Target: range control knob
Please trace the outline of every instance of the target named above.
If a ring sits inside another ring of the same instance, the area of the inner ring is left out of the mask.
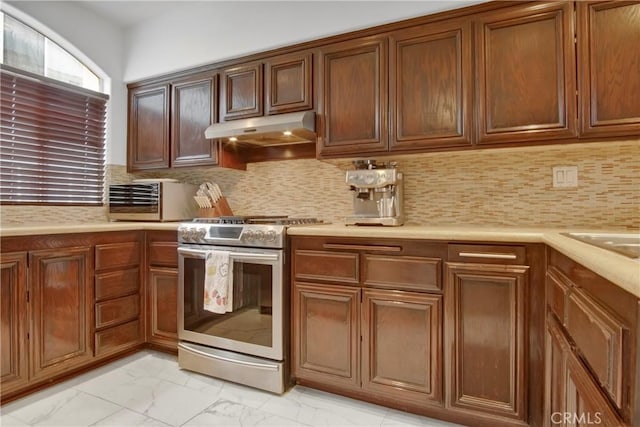
[[[277,237],[276,231],[274,230],[270,230],[265,233],[265,241],[268,242],[275,242]]]
[[[247,230],[242,233],[242,240],[245,240],[249,242],[254,240],[255,236],[255,234],[253,230]]]
[[[265,232],[261,230],[257,230],[256,232],[255,230],[255,237],[256,241],[264,241],[265,239]]]
[[[207,233],[205,229],[197,229],[195,233],[197,239],[200,240],[204,240],[205,237]]]

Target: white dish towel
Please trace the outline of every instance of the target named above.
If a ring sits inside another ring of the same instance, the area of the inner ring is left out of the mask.
[[[233,265],[230,259],[230,252],[226,251],[222,251],[212,250],[207,252],[205,263],[204,296],[204,309],[211,312],[221,314],[232,311],[233,305]]]

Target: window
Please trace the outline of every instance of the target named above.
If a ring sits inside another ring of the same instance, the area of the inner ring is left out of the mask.
[[[101,83],[99,78],[86,67],[62,48],[29,27],[3,13],[2,64],[0,70],[0,204],[102,205],[103,199],[105,150],[105,129],[107,96],[85,87],[99,88]]]
[[[101,90],[101,79],[87,67],[61,47],[40,33],[7,14],[1,13],[0,22],[3,22],[2,42],[2,63],[29,72],[58,80],[95,91]]]

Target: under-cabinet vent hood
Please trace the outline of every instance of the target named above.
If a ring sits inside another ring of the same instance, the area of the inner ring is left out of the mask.
[[[216,139],[228,142],[238,142],[260,146],[266,146],[283,145],[315,142],[315,112],[307,111],[244,119],[213,124],[205,130],[205,138],[210,139]]]

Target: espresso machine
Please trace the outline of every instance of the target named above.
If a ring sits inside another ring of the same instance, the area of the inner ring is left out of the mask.
[[[345,218],[346,225],[369,225],[398,226],[403,225],[404,220],[403,205],[403,174],[397,170],[395,162],[379,163],[374,160],[359,160],[353,162],[355,170],[346,171],[346,183],[353,193],[353,215]]]

